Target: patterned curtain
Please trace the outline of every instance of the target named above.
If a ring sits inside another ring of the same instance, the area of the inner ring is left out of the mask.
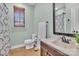
[[[0,3],[0,56],[8,56],[9,55],[10,43],[9,31],[8,24],[9,17],[8,16],[8,9],[5,3]]]

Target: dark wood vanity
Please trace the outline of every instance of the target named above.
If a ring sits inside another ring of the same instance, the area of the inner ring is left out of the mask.
[[[69,56],[64,53],[60,51],[53,47],[52,47],[45,43],[41,41],[41,56]]]

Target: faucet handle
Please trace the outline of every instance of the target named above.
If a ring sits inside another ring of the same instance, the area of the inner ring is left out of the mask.
[[[71,39],[67,39],[67,40],[68,45],[71,41]]]
[[[63,36],[61,37],[62,41],[62,42],[66,42],[66,40],[65,36]]]
[[[66,41],[66,43],[68,43],[69,45],[70,42],[68,38]]]

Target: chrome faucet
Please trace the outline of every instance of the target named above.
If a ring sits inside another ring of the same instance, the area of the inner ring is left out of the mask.
[[[69,44],[71,40],[72,39],[66,39],[66,37],[64,36],[61,37],[62,41],[62,42],[67,43]]]

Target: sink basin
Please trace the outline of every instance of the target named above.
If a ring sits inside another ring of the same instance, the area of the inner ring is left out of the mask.
[[[68,44],[63,42],[57,41],[52,41],[52,45],[53,44],[61,48],[66,49],[76,49],[76,48],[75,44]]]

